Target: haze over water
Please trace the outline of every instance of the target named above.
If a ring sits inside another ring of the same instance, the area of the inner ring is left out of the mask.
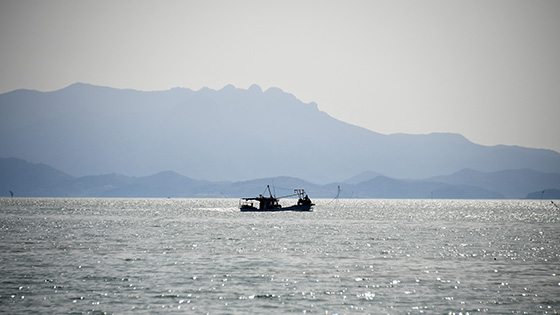
[[[379,314],[428,313],[555,314],[560,307],[560,211],[548,201],[493,200],[316,200],[316,211],[309,213],[240,213],[235,199],[15,199],[2,198],[0,204],[0,313],[58,313],[81,312],[131,313],[186,312],[216,314],[311,312],[324,314],[365,313]]]

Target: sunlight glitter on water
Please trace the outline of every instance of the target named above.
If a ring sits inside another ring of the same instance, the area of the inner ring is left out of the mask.
[[[235,199],[0,199],[0,249],[0,311],[13,313],[66,312],[151,313],[163,310],[185,310],[203,313],[276,313],[299,312],[340,313],[532,313],[556,313],[560,307],[559,262],[560,233],[558,212],[537,201],[419,200],[317,200],[316,212],[240,213]]]

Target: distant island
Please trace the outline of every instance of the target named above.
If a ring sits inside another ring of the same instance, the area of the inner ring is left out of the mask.
[[[267,185],[272,185],[281,192],[289,193],[292,188],[305,188],[308,193],[315,198],[378,198],[437,199],[560,199],[560,189],[542,187],[560,187],[560,174],[550,174],[527,170],[517,170],[486,173],[466,169],[452,175],[418,180],[402,180],[390,178],[370,172],[366,172],[349,179],[322,185],[312,183],[299,178],[287,177],[266,178],[232,182],[223,181],[215,182],[192,179],[171,171],[161,172],[150,176],[138,177],[111,174],[74,177],[44,164],[34,164],[17,158],[0,158],[0,197],[9,197],[12,190],[16,197],[128,197],[151,198],[237,198],[261,194]],[[358,183],[355,178],[360,178]]]

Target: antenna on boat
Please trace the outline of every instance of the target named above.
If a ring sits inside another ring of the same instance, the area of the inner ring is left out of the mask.
[[[267,185],[267,189],[271,197],[273,197],[273,195],[270,188],[270,185]]]

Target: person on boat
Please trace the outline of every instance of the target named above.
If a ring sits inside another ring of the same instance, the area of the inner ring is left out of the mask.
[[[310,205],[312,203],[308,196],[306,194],[304,197],[299,199],[297,204],[301,206],[302,205]]]

